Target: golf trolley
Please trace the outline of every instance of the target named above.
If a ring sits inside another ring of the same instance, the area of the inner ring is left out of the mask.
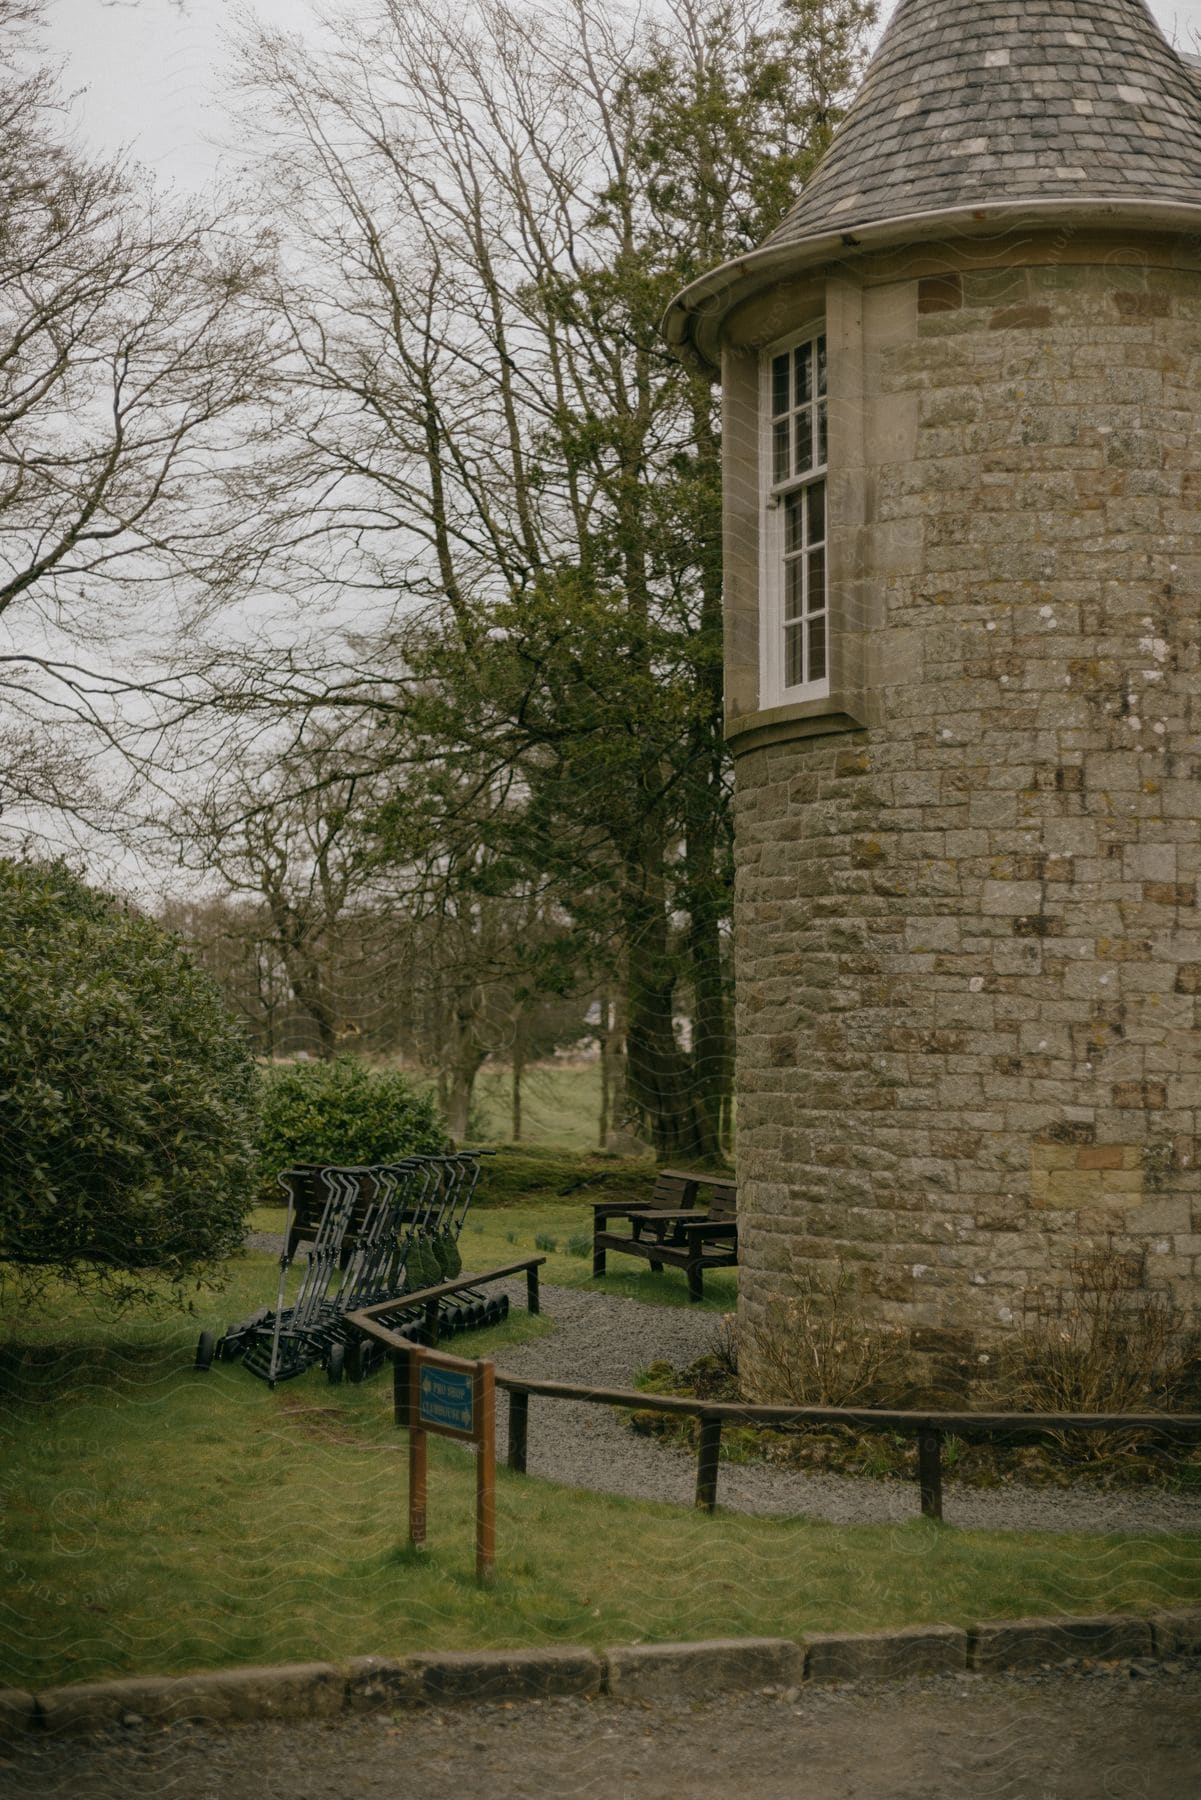
[[[278,1178],[289,1199],[275,1307],[229,1327],[223,1335],[202,1331],[194,1365],[207,1371],[214,1360],[241,1360],[249,1371],[273,1387],[320,1362],[333,1382],[343,1379],[348,1345],[347,1312],[396,1300],[396,1312],[388,1314],[391,1328],[420,1342],[425,1340],[423,1304],[405,1305],[405,1298],[461,1272],[457,1240],[479,1178],[481,1151],[462,1151],[439,1156],[414,1156],[387,1163],[360,1166],[304,1165],[284,1171]],[[465,1290],[447,1299],[437,1314],[440,1336],[500,1321],[508,1310],[508,1301]],[[285,1304],[288,1275],[301,1244],[308,1248],[299,1288],[290,1306]],[[377,1359],[357,1344],[354,1372],[361,1379]]]

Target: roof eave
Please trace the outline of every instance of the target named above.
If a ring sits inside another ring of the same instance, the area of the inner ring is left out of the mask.
[[[683,358],[713,373],[720,367],[720,329],[732,306],[773,281],[831,261],[847,262],[872,252],[907,244],[918,244],[949,235],[979,237],[1050,225],[1086,225],[1108,229],[1181,232],[1201,236],[1201,196],[1196,204],[1119,196],[998,202],[913,213],[862,224],[857,222],[783,243],[771,243],[724,264],[690,284],[671,301],[661,325],[669,346]]]

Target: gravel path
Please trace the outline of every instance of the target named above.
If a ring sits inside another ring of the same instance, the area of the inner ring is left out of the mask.
[[[504,1349],[503,1368],[509,1374],[629,1388],[638,1370],[659,1358],[682,1368],[712,1347],[717,1321],[714,1313],[654,1306],[600,1293],[550,1287],[543,1289],[543,1311],[558,1327],[553,1334]],[[696,1481],[693,1454],[632,1432],[611,1408],[534,1398],[530,1402],[528,1472],[576,1487],[691,1505]],[[1106,1493],[1013,1486],[993,1491],[944,1481],[944,1517],[960,1527],[1069,1532],[1201,1532],[1201,1498],[1152,1491]],[[906,1522],[917,1512],[916,1483],[722,1463],[718,1504],[743,1513],[803,1515],[839,1524]],[[524,1304],[524,1283],[510,1290],[514,1306]],[[506,1417],[503,1398],[498,1408],[502,1445]]]
[[[509,1374],[629,1389],[640,1369],[659,1359],[683,1368],[713,1347],[718,1315],[706,1310],[654,1306],[601,1292],[543,1286],[542,1311],[556,1326],[554,1333],[503,1350],[502,1368]],[[569,1486],[637,1498],[692,1505],[695,1487],[695,1456],[681,1448],[633,1433],[613,1409],[594,1404],[575,1404],[534,1397],[530,1404],[527,1471]],[[1201,1498],[1152,1490],[1101,1492],[1081,1487],[1069,1490],[1012,1485],[996,1490],[970,1488],[944,1478],[944,1518],[964,1528],[1059,1532],[1201,1532]],[[862,1478],[722,1462],[718,1493],[720,1507],[745,1513],[812,1517],[837,1524],[903,1523],[917,1514],[916,1482]],[[278,1253],[280,1237],[255,1232],[247,1236],[247,1247]],[[515,1309],[525,1305],[525,1281],[520,1278],[497,1287],[508,1292]],[[498,1396],[499,1443],[507,1441],[507,1399]]]

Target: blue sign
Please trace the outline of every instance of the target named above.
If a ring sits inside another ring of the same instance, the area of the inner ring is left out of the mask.
[[[450,1370],[423,1364],[420,1370],[419,1385],[419,1422],[423,1426],[472,1436],[474,1431],[473,1380],[471,1372]]]

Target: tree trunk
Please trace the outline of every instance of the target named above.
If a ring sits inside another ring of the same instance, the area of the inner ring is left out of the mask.
[[[685,808],[684,903],[688,915],[687,946],[694,1003],[692,1056],[696,1102],[710,1154],[720,1154],[723,1146],[723,1113],[732,1078],[729,1003],[723,959],[722,922],[730,908],[729,816],[725,790],[726,768],[722,655],[722,555],[719,506],[715,501],[708,514],[709,525],[700,545],[701,611],[697,661],[699,687],[706,703],[692,724]],[[694,438],[701,466],[709,472],[715,496],[720,488],[720,451],[710,390],[706,383],[689,383]]]
[[[476,1077],[487,1053],[481,1048],[477,1028],[480,1010],[480,990],[473,984],[462,989],[455,998],[451,1007],[449,1039],[443,1061],[445,1102],[445,1112],[449,1135],[461,1144],[468,1135],[471,1105]]]
[[[474,1059],[450,1070],[446,1091],[446,1115],[448,1132],[458,1145],[467,1140],[475,1079],[482,1059]]]
[[[610,1079],[608,1045],[610,1025],[610,999],[607,987],[602,989],[598,999],[599,1021],[598,1039],[600,1084],[600,1104],[598,1126],[598,1147],[604,1151],[607,1142],[610,1114]]]
[[[281,892],[272,889],[265,892],[275,931],[276,944],[294,997],[316,1026],[321,1060],[330,1060],[336,1055],[335,1014],[319,956],[314,949],[304,920],[297,915]]]
[[[703,1140],[709,1147],[705,1155],[721,1154],[723,1105],[730,1083],[729,1027],[720,925],[725,906],[715,867],[715,839],[711,816],[703,818],[691,834],[686,847],[688,923],[687,946],[694,1001],[692,1054],[693,1097]]]
[[[671,950],[665,888],[658,862],[662,852],[648,845],[646,859],[637,871],[632,871],[622,900],[627,956],[627,1091],[631,1108],[641,1117],[659,1163],[713,1159],[719,1154],[717,1129],[710,1131],[705,1113],[696,1105],[691,1060],[677,1046],[673,1026],[675,971]]]
[[[524,1069],[524,1060],[519,1029],[514,1040],[512,1060],[511,1078],[512,1090],[511,1096],[512,1106],[512,1142],[516,1144],[522,1142],[522,1080]]]
[[[624,1135],[634,1133],[641,1122],[628,1100],[627,1017],[626,979],[623,965],[619,985],[613,994],[609,1015],[609,1024],[602,1046],[607,1072],[608,1118],[603,1148],[621,1148]]]

